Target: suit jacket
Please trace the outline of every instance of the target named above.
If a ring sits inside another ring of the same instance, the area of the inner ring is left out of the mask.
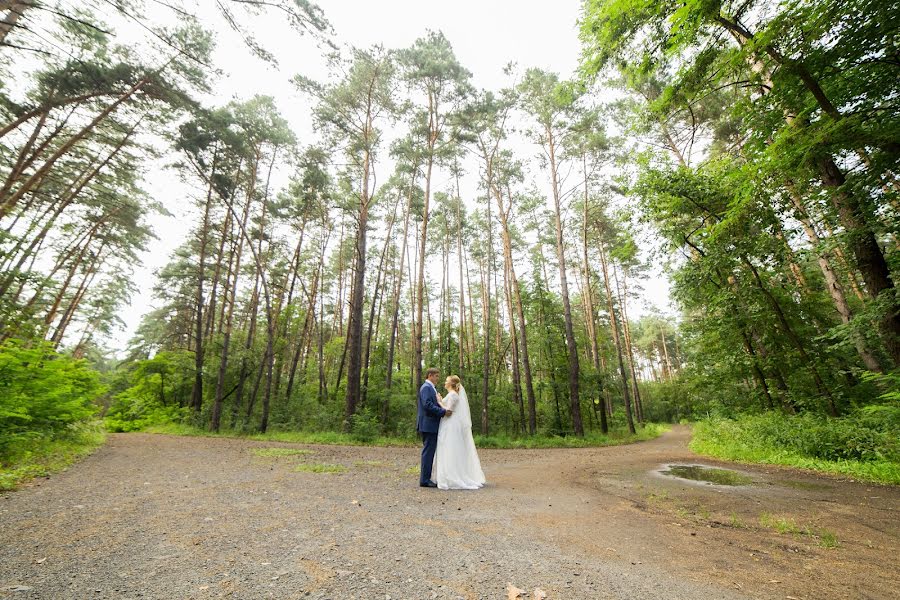
[[[433,385],[426,381],[420,388],[418,393],[417,412],[417,431],[423,433],[437,433],[440,425],[440,419],[445,415],[446,411],[438,404],[436,391]]]

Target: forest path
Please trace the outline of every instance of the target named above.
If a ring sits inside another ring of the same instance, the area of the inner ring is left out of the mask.
[[[900,586],[896,563],[900,501],[899,488],[856,483],[779,468],[737,467],[754,479],[754,485],[730,488],[690,483],[656,473],[665,462],[722,463],[698,458],[688,450],[689,428],[677,427],[659,439],[635,445],[587,449],[480,451],[490,486],[475,492],[445,492],[417,487],[417,449],[316,446],[140,434],[112,434],[107,445],[71,470],[0,498],[0,596],[14,598],[380,598],[506,598],[507,583],[530,591],[540,587],[551,599],[596,598],[891,598]],[[793,520],[802,530],[831,531],[840,542],[837,548],[823,548],[812,534],[777,532],[760,524],[762,513]],[[252,448],[275,447],[310,449],[307,455],[267,458],[254,455]],[[294,471],[296,464],[342,464],[349,469],[341,475]]]

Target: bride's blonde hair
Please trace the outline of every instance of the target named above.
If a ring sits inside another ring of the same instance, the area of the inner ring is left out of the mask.
[[[455,391],[459,391],[461,382],[459,376],[455,375],[451,375],[447,377],[447,382],[449,382],[451,386]]]

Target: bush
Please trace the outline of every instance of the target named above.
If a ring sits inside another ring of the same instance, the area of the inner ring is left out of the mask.
[[[835,472],[840,472],[881,481],[893,481],[900,469],[900,409],[895,405],[875,405],[856,410],[844,418],[829,418],[811,414],[788,416],[778,413],[768,413],[731,419],[714,418],[699,422],[695,427],[691,448],[698,452],[728,459],[800,466]]]
[[[9,454],[14,446],[26,440],[59,435],[75,424],[86,421],[97,411],[92,401],[104,392],[98,374],[89,368],[85,361],[58,354],[50,344],[40,343],[29,346],[18,340],[11,340],[0,345],[0,459]]]
[[[117,395],[104,420],[105,428],[111,432],[125,432],[138,431],[150,426],[178,422],[188,417],[189,408],[175,405],[164,405],[156,398],[141,394],[141,390],[134,388],[129,389]]]
[[[354,439],[361,443],[370,443],[376,439],[380,433],[380,425],[378,421],[368,409],[364,409],[351,416],[350,425],[350,430]]]
[[[160,352],[153,358],[136,363],[130,374],[131,386],[115,396],[111,405],[106,413],[104,421],[107,429],[112,432],[125,432],[141,430],[149,426],[177,422],[187,418],[190,409],[181,406],[181,399],[186,398],[190,391],[191,380],[188,376],[193,368],[189,352]]]

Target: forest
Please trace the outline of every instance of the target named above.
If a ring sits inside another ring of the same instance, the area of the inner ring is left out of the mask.
[[[664,423],[695,421],[694,450],[716,456],[827,468],[881,481],[900,481],[900,121],[900,3],[892,0],[761,0],[731,1],[585,0],[577,27],[582,52],[577,72],[562,73],[511,63],[504,86],[482,90],[440,29],[425,31],[407,48],[355,47],[338,38],[322,8],[304,0],[141,1],[0,0],[0,461],[9,466],[46,443],[63,443],[104,430],[248,434],[307,431],[361,443],[413,440],[416,390],[429,366],[459,375],[468,389],[479,445],[578,445],[653,437]],[[210,14],[260,63],[290,69],[295,105],[254,93],[220,103],[210,93],[223,66],[214,63],[217,35],[198,14]],[[190,231],[153,279],[153,304],[123,350],[112,347],[133,297],[142,291],[134,270],[168,233],[153,225],[174,212]],[[315,77],[270,51],[258,24],[273,13],[328,62],[328,77]],[[670,283],[671,311],[649,299],[662,277]],[[286,110],[309,114],[313,135],[293,130]],[[159,177],[176,180],[184,194],[173,196]]]

